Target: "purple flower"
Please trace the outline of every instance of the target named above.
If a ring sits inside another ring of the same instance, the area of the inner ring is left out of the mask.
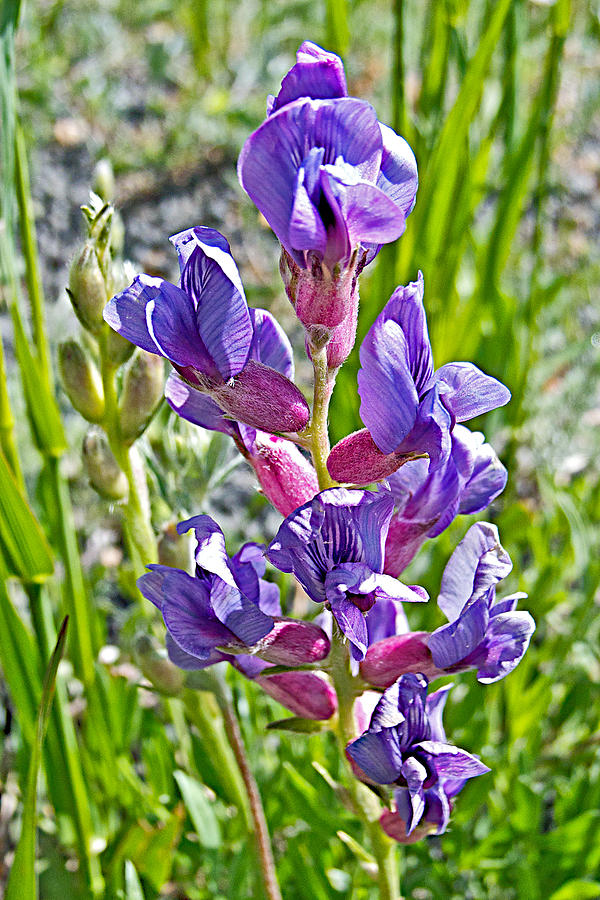
[[[414,843],[432,833],[441,834],[446,830],[453,806],[453,799],[464,787],[466,779],[447,778],[441,777],[435,786],[424,789],[424,808],[420,825],[409,832],[413,817],[413,812],[409,788],[401,787],[394,791],[395,810],[385,810],[380,818],[381,827],[389,837],[401,843]]]
[[[195,577],[181,570],[161,565],[150,565],[151,572],[138,579],[138,586],[144,596],[156,605],[162,614],[168,631],[168,646],[170,654],[178,665],[187,657],[194,657],[193,668],[203,668],[230,657],[232,653],[252,653],[271,663],[294,666],[315,662],[326,657],[329,651],[329,639],[317,625],[280,617],[279,589],[273,584],[264,580],[265,564],[263,548],[255,544],[247,544],[230,560],[226,553],[223,532],[209,516],[196,516],[178,525],[179,534],[194,528],[197,541]]]
[[[406,674],[385,691],[375,709],[367,732],[349,744],[346,750],[358,773],[373,783],[385,785],[394,784],[405,790],[409,803],[406,812],[406,834],[410,836],[424,816],[428,802],[431,808],[431,790],[440,796],[448,783],[462,782],[490,771],[478,758],[447,742],[442,723],[442,714],[449,685],[427,697],[427,680],[419,675]]]
[[[484,522],[473,525],[452,555],[444,571],[438,605],[449,621],[448,625],[439,628],[429,636],[427,643],[436,667],[448,673],[476,668],[478,680],[483,683],[491,683],[504,677],[516,667],[526,651],[535,628],[535,622],[527,611],[516,611],[518,600],[527,596],[523,593],[516,593],[500,600],[496,600],[496,584],[512,570],[510,558],[500,543],[496,526]]]
[[[449,363],[434,371],[423,301],[423,279],[420,273],[417,282],[397,288],[365,337],[360,350],[361,369],[357,378],[361,400],[360,415],[367,429],[344,438],[330,453],[328,468],[333,478],[343,482],[364,484],[390,475],[407,460],[426,454],[436,466],[445,462],[451,449],[451,432],[455,424],[478,416],[508,402],[511,393],[501,383],[467,362]]]
[[[165,396],[172,409],[183,418],[209,430],[219,431],[232,436],[238,449],[253,468],[263,491],[271,503],[285,516],[302,504],[313,498],[318,491],[318,480],[313,466],[293,443],[240,423],[227,416],[214,399],[194,389],[178,374],[173,372],[166,381]],[[275,370],[292,381],[294,376],[292,349],[288,338],[270,313],[259,309],[249,309],[254,331],[249,357]]]
[[[386,542],[384,571],[397,577],[410,562],[426,539],[436,537],[444,531],[458,514],[470,514],[482,511],[503,491],[507,478],[507,473],[491,446],[485,442],[481,432],[472,432],[464,426],[456,425],[451,433],[451,450],[445,461],[435,469],[426,459],[410,460],[387,479],[398,508],[391,522]]]
[[[364,614],[380,599],[420,601],[428,597],[421,589],[414,590],[382,573],[384,543],[393,509],[393,501],[390,495],[333,488],[322,492],[287,517],[267,551],[267,557],[281,571],[293,573],[312,600],[327,603],[340,628],[349,640],[352,656],[358,660],[363,659],[368,645],[368,633]]]
[[[417,190],[417,170],[414,155],[404,140],[378,121],[374,110],[367,102],[347,96],[345,76],[341,59],[306,41],[298,51],[297,62],[283,80],[278,96],[269,100],[267,120],[246,140],[237,165],[240,182],[279,238],[289,261],[292,278],[298,279],[306,269],[314,282],[321,280],[322,297],[314,293],[315,283],[306,286],[310,296],[294,295],[298,316],[305,325],[319,324],[332,327],[340,324],[347,314],[350,288],[332,285],[332,276],[372,260],[381,245],[401,236]]]
[[[179,287],[161,279],[143,275],[137,276],[131,286],[113,298],[104,310],[104,317],[110,326],[128,340],[149,352],[164,356],[191,386],[215,401],[219,410],[239,421],[269,431],[296,432],[306,425],[309,415],[308,405],[295,385],[272,364],[257,360],[263,333],[276,333],[272,340],[280,348],[281,340],[278,327],[263,311],[249,311],[238,271],[225,238],[215,230],[200,227],[187,230],[170,238],[179,255],[181,274]]]
[[[500,600],[496,599],[496,586],[512,569],[510,558],[500,543],[496,527],[486,522],[473,525],[454,552],[444,571],[438,605],[450,622],[432,633],[420,632],[395,634],[392,626],[379,630],[379,639],[370,645],[360,669],[361,675],[366,682],[377,687],[388,687],[401,675],[408,672],[420,672],[430,679],[476,668],[479,682],[488,683],[502,679],[517,666],[526,651],[536,624],[528,611],[516,611],[517,601],[527,595],[520,593],[514,594]]]

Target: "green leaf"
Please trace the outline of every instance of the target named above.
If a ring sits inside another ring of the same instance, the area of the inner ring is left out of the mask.
[[[8,687],[21,729],[28,743],[33,742],[35,734],[35,723],[41,687],[38,671],[38,655],[36,646],[29,632],[12,604],[4,580],[0,576],[0,632],[2,636],[0,643],[0,663],[3,675]]]
[[[11,309],[13,319],[15,350],[21,373],[22,384],[33,435],[37,447],[44,455],[58,457],[66,450],[67,445],[56,401],[49,388],[40,364],[31,350],[17,306],[14,303]]]
[[[55,647],[46,670],[38,715],[36,736],[32,749],[23,807],[21,834],[10,873],[4,900],[35,900],[37,893],[35,874],[35,863],[37,780],[42,756],[42,746],[49,719],[51,703],[54,691],[58,666],[64,652],[68,622],[68,617],[64,618]]]
[[[208,849],[218,849],[222,843],[220,827],[212,805],[209,801],[203,788],[197,781],[182,771],[178,770],[173,773],[181,793],[187,810],[194,825],[195,830],[201,844]]]
[[[144,900],[144,896],[141,884],[134,865],[128,858],[125,862],[125,896],[126,900]]]
[[[325,723],[299,717],[290,717],[283,719],[274,721],[267,724],[267,730],[281,730],[299,733],[314,733],[322,731],[326,727]]]
[[[580,879],[574,879],[564,884],[550,896],[549,900],[598,900],[600,897],[600,882],[595,881],[593,882]]]
[[[40,526],[18,488],[17,483],[4,455],[0,451],[0,547],[9,572],[27,582],[42,582],[53,573],[53,563],[50,549]]]

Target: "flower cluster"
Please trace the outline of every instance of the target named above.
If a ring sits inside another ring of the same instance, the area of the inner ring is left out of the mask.
[[[504,678],[521,660],[535,627],[532,616],[515,608],[524,593],[496,599],[496,587],[513,568],[493,524],[472,524],[445,567],[437,603],[447,622],[431,633],[410,630],[403,603],[428,602],[427,591],[398,579],[425,541],[439,535],[457,516],[482,512],[503,490],[508,474],[484,437],[461,424],[509,402],[508,388],[467,361],[434,366],[425,313],[423,277],[396,289],[372,325],[361,346],[358,386],[363,427],[328,450],[327,411],[336,374],[355,342],[359,275],[384,244],[401,236],[415,201],[418,177],[415,158],[405,141],[380,122],[368,102],[348,96],[341,59],[306,41],[275,97],[269,98],[266,121],[245,141],[238,163],[239,180],[280,241],[283,284],[306,334],[306,350],[314,366],[313,410],[294,381],[293,351],[285,332],[267,311],[249,308],[226,238],[210,228],[194,227],[171,238],[180,258],[180,285],[142,275],[109,302],[103,315],[111,327],[144,350],[166,358],[174,366],[164,392],[173,411],[196,425],[228,434],[253,469],[263,492],[285,519],[268,547],[247,543],[230,559],[221,529],[210,517],[200,514],[180,524],[179,531],[195,530],[195,572],[154,564],[138,583],[141,591],[163,614],[170,660],[185,671],[227,662],[303,719],[330,720],[337,712],[346,729],[345,749],[355,777],[393,795],[381,814],[381,828],[394,839],[405,842],[445,830],[455,798],[469,779],[490,771],[478,758],[448,742],[441,720],[449,685],[427,695],[430,680],[474,669],[481,684]],[[266,561],[281,572],[291,573],[319,613],[319,623],[282,616],[278,587],[267,577]]]

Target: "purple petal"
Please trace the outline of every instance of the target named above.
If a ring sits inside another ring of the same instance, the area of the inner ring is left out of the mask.
[[[350,97],[332,100],[297,100],[286,105],[267,119],[246,141],[239,158],[238,173],[241,184],[262,213],[284,245],[291,248],[289,229],[296,189],[298,171],[311,148],[325,148],[325,163],[333,163],[339,156],[355,167],[364,179],[375,181],[381,160],[381,137],[374,110],[365,102]]]
[[[386,125],[380,123],[383,145],[383,152],[380,171],[377,181],[377,186],[387,194],[401,210],[405,218],[408,216],[414,206],[418,183],[417,163],[413,153],[407,142]]]
[[[508,674],[518,665],[529,645],[530,639],[536,627],[533,619],[528,612],[521,611],[512,613],[502,613],[491,618],[486,635],[486,646],[485,658],[477,664],[478,671],[477,678],[481,683],[489,683],[499,680]]]
[[[270,112],[275,112],[286,104],[302,97],[310,97],[314,99],[322,99],[342,97],[347,96],[346,80],[342,60],[334,54],[326,52],[316,45],[306,41],[300,47],[297,53],[297,62],[283,79],[281,88],[271,107]]]
[[[213,361],[199,334],[192,300],[184,291],[168,282],[161,280],[159,285],[146,288],[145,292],[148,298],[146,309],[146,319],[148,330],[161,354],[174,364],[184,367],[190,366],[205,374],[213,375],[216,371]]]
[[[458,747],[442,742],[425,740],[414,746],[420,749],[427,755],[429,763],[440,778],[466,779],[490,772],[490,768],[483,763],[477,758]]]
[[[187,238],[184,252],[188,256],[181,274],[181,287],[196,303],[197,329],[203,342],[223,379],[227,380],[240,372],[248,359],[253,333],[252,325],[239,273],[224,237],[212,229],[196,228],[172,238],[179,251],[183,241]],[[190,254],[187,248],[193,241],[196,245]]]
[[[213,610],[208,586],[183,572],[173,570],[164,578],[163,585],[164,600],[162,612],[167,629],[177,644],[187,653],[205,660],[218,645],[225,646],[232,643],[237,643],[235,634],[218,619]]]
[[[110,327],[132,343],[149,352],[162,355],[153,338],[149,333],[146,320],[146,307],[149,301],[155,297],[163,282],[161,278],[155,278],[145,275],[139,275],[129,287],[112,298],[103,311],[103,317]]]
[[[305,186],[305,168],[300,167],[298,174],[290,217],[288,235],[289,245],[297,250],[312,250],[324,256],[327,244],[327,232],[317,208],[311,199]]]
[[[511,397],[510,391],[496,379],[487,375],[471,363],[463,362],[447,363],[434,373],[430,386],[439,382],[445,405],[458,422],[466,421],[508,403]]]
[[[423,786],[428,774],[426,768],[419,761],[411,757],[404,762],[401,772],[406,781],[411,803],[411,814],[407,822],[407,836],[414,830],[421,819],[425,810],[425,794]]]
[[[209,396],[190,386],[176,373],[172,372],[168,377],[165,387],[165,396],[172,409],[183,418],[197,425],[207,429],[224,433],[234,437],[239,436],[239,429],[236,423],[225,418],[223,411]]]
[[[355,604],[345,598],[338,598],[330,603],[332,613],[343,633],[349,639],[352,658],[359,661],[364,659],[368,645],[368,635],[365,617]]]
[[[377,732],[368,732],[349,744],[346,749],[347,754],[371,780],[379,784],[393,784],[401,774],[402,762],[402,755],[392,728]]]
[[[294,377],[294,370],[293,353],[290,341],[283,329],[270,313],[262,309],[249,308],[254,333],[250,350],[250,358],[265,365],[277,371],[292,381]]]
[[[168,656],[170,661],[181,669],[188,671],[194,671],[203,669],[222,661],[231,661],[234,657],[217,650],[212,650],[207,657],[202,659],[185,652],[176,642],[167,630],[166,639],[166,644]]]
[[[389,637],[409,632],[408,622],[403,607],[394,599],[379,599],[367,615],[367,627],[370,645]]]
[[[361,369],[358,374],[359,393],[361,397],[360,415],[363,422],[371,434],[376,445],[385,454],[394,452],[415,424],[419,400],[408,363],[408,347],[400,326],[392,320],[384,320],[379,316],[367,334],[360,348]]]
[[[413,427],[396,449],[397,453],[406,455],[422,453],[427,453],[433,465],[437,467],[446,461],[451,451],[451,419],[441,399],[436,385],[433,389],[427,392],[419,405]]]
[[[382,190],[368,182],[361,182],[344,186],[340,192],[339,198],[341,213],[347,228],[350,246],[354,246],[360,242],[389,243],[401,236],[405,227],[405,219],[401,212],[393,202]]]
[[[432,740],[446,742],[446,737],[442,720],[443,713],[449,692],[454,685],[448,684],[439,689],[427,697],[425,706],[426,712],[430,727],[430,736]]]
[[[429,636],[428,643],[435,665],[441,669],[449,669],[465,659],[478,648],[484,639],[489,620],[489,613],[487,599],[481,597],[466,607],[456,619],[449,624],[438,629]]]
[[[438,605],[451,623],[457,619],[468,601],[484,595],[492,587],[505,577],[512,569],[510,558],[500,543],[497,528],[489,523],[476,523],[469,530],[452,555],[443,573]]]
[[[406,340],[407,354],[407,361],[418,396],[422,396],[433,373],[433,362],[425,312],[423,304],[424,286],[423,274],[419,271],[417,281],[409,283],[405,288],[401,286],[396,289],[380,315],[383,321],[391,320],[399,325]]]
[[[173,571],[172,567],[159,565],[151,565],[152,571],[141,576],[136,583],[138,588],[144,597],[149,600],[162,612],[162,608],[164,600],[164,596],[162,588],[165,576]]]
[[[515,593],[495,601],[490,611],[490,616],[493,617],[502,613],[511,612],[515,611],[520,599],[526,599],[528,595],[523,592],[517,592]]]
[[[484,509],[503,491],[507,481],[507,471],[498,458],[492,447],[484,442],[477,450],[472,473],[462,491],[460,499],[459,513],[464,514],[476,513]],[[455,431],[463,426],[456,426]]]

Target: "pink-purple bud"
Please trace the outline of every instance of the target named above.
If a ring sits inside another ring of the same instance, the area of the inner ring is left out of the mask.
[[[350,266],[338,274],[333,274],[324,268],[316,255],[312,254],[312,264],[310,269],[301,268],[284,249],[280,269],[288,296],[300,321],[309,330],[314,326],[323,326],[329,329],[333,329],[341,324],[348,316],[353,306],[358,307],[358,294],[356,288],[356,275],[355,266]]]
[[[401,465],[415,456],[397,453],[384,454],[375,444],[370,434],[365,428],[349,435],[333,447],[327,461],[327,468],[332,478],[340,483],[364,485],[379,481],[394,473]]]
[[[254,679],[269,695],[295,714],[303,718],[318,720],[327,720],[337,711],[337,697],[335,691],[326,679],[319,674],[310,672],[287,672],[271,676],[259,675]]]
[[[400,815],[397,811],[386,809],[382,814],[379,821],[384,832],[391,838],[399,843],[408,844],[414,844],[428,835],[437,831],[436,824],[423,821],[423,824],[415,829],[407,836],[407,823]]]
[[[360,673],[363,680],[374,687],[386,689],[396,682],[400,676],[410,673],[422,674],[430,680],[443,674],[435,665],[426,642],[428,632],[412,632],[410,633],[386,638],[371,645],[360,665]]]
[[[272,664],[290,666],[304,665],[318,662],[326,658],[330,649],[330,640],[324,631],[318,626],[312,623],[284,618],[274,618],[274,625],[272,629],[260,642],[251,648],[253,654]]]
[[[297,446],[290,441],[258,431],[253,440],[246,445],[248,452],[248,460],[253,467],[265,496],[284,517],[305,503],[313,499],[319,490],[317,475],[312,465],[303,455]]]
[[[267,432],[299,432],[306,426],[310,413],[307,402],[296,385],[277,371],[254,360],[249,360],[243,370],[228,383],[211,386],[210,394],[217,403],[231,418]]]
[[[357,285],[352,299],[353,301],[347,314],[343,321],[334,329],[330,340],[327,345],[327,355],[328,367],[331,369],[337,369],[344,363],[350,354],[355,344],[357,324],[359,299]]]

